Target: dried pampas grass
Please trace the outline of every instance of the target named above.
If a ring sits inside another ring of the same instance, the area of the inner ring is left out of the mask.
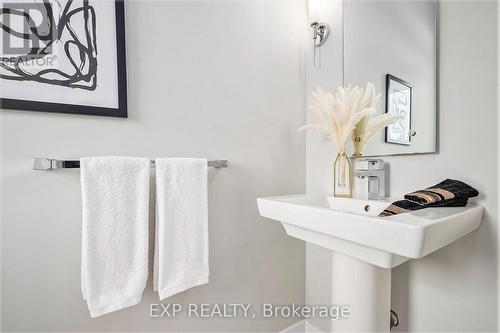
[[[339,153],[346,153],[348,144],[357,125],[364,118],[372,114],[376,111],[375,106],[380,96],[376,96],[373,85],[370,82],[365,89],[349,86],[345,88],[339,87],[335,95],[324,91],[320,86],[312,94],[312,103],[309,108],[318,116],[319,123],[311,124],[301,127],[300,130],[314,129],[324,132],[328,138],[337,144]]]
[[[366,115],[356,125],[352,133],[352,137],[355,153],[354,151],[354,156],[361,156],[364,147],[373,137],[377,132],[389,125],[401,120],[404,117],[394,115],[390,113],[386,113],[378,116]],[[380,94],[376,96],[374,84],[368,82],[365,92],[366,98],[365,102],[367,107],[375,108],[380,98]]]

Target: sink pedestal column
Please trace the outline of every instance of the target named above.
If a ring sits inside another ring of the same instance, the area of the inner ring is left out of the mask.
[[[349,305],[351,309],[351,314],[349,318],[334,320],[331,321],[331,332],[390,332],[390,324],[391,286],[391,269],[379,267],[351,257],[333,251],[332,256],[332,304],[339,306]]]

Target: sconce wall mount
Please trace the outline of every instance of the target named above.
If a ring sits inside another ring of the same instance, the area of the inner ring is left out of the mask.
[[[323,45],[327,40],[329,36],[330,32],[330,27],[327,23],[321,22],[314,22],[310,24],[313,29],[313,43],[314,47],[319,47]]]

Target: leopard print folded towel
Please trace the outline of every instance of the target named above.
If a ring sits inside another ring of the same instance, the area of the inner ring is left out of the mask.
[[[409,193],[404,196],[405,199],[394,202],[378,215],[381,217],[389,216],[422,209],[430,207],[462,207],[466,205],[470,197],[475,197],[479,194],[477,190],[467,184],[457,180],[447,179],[438,184],[425,189]]]

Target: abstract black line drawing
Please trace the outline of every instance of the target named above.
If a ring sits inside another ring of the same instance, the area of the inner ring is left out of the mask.
[[[96,14],[94,8],[90,5],[88,0],[83,0],[77,8],[71,9],[75,2],[71,0],[66,3],[59,19],[55,18],[51,3],[46,0],[41,4],[34,1],[36,6],[44,6],[40,12],[46,14],[42,21],[48,23],[47,34],[42,34],[29,12],[8,8],[0,8],[0,16],[15,15],[22,16],[29,27],[29,33],[20,32],[5,24],[6,19],[0,22],[0,27],[8,34],[32,42],[28,54],[17,56],[15,60],[8,63],[0,63],[10,74],[0,74],[0,78],[21,81],[32,80],[42,83],[62,85],[68,87],[95,90],[97,83],[97,69]],[[71,68],[64,71],[56,68],[49,68],[33,73],[25,69],[23,65],[28,61],[38,58],[49,56],[51,47],[56,42],[63,42],[66,60],[71,64]],[[82,15],[84,35],[80,37],[72,26],[72,20],[76,20],[78,15]],[[39,41],[45,42],[45,47],[40,47]],[[58,5],[62,3],[57,0]]]
[[[2,86],[0,100],[2,109],[16,109],[100,115],[126,117],[125,43],[124,38],[124,7],[122,1],[76,0],[26,0],[22,2],[10,0],[0,0],[0,32],[2,36],[2,53],[0,57],[0,82]],[[109,42],[110,32],[114,32],[116,44]],[[22,98],[18,94],[24,87],[29,87]],[[114,23],[109,17],[115,17]],[[41,89],[47,94],[40,94]]]
[[[402,117],[399,121],[388,126],[386,128],[385,142],[403,145],[411,145],[412,135],[411,121],[412,105],[412,86],[407,82],[399,78],[389,74],[386,74],[386,113],[391,113]]]

